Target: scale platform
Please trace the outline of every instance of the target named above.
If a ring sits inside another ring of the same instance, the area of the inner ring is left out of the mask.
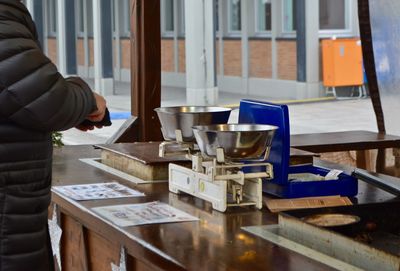
[[[308,181],[297,179],[289,179],[289,174],[308,173],[325,176],[332,170],[311,165],[307,165],[289,166],[290,152],[290,137],[289,114],[287,105],[279,105],[265,102],[250,100],[243,100],[240,102],[239,119],[239,123],[252,123],[273,125],[279,127],[275,134],[272,144],[268,162],[273,165],[274,176],[273,180],[263,181],[263,192],[275,195],[284,198],[292,198],[335,195],[348,196],[352,197],[358,194],[358,179],[344,173],[339,173],[336,180]]]

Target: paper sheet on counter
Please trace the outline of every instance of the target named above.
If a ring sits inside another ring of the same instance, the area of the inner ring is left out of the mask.
[[[108,183],[104,183],[82,184],[78,185],[56,186],[52,188],[52,189],[70,198],[78,201],[85,200],[112,199],[118,198],[133,197],[138,197],[145,196],[145,194],[133,189],[127,187],[116,182],[110,182]]]
[[[326,207],[332,207],[339,206],[352,205],[352,203],[348,197],[334,196],[327,196],[323,197],[314,197],[291,199],[270,199],[265,201],[267,206],[271,212],[277,212],[290,210],[301,209],[306,209]]]
[[[92,210],[104,218],[119,226],[123,227],[149,224],[168,223],[175,222],[196,221],[200,219],[177,209],[165,203],[157,202],[151,202],[139,204],[116,205],[92,208]]]

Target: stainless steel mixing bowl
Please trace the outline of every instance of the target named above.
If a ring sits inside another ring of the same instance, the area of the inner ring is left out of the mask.
[[[217,148],[221,147],[224,151],[225,158],[229,160],[261,159],[267,147],[271,146],[275,131],[278,127],[269,125],[249,124],[226,124],[222,125],[217,125],[195,126],[192,128],[198,145],[203,155],[211,157],[215,157]]]
[[[182,132],[183,140],[187,142],[191,142],[195,140],[193,135],[192,126],[199,125],[226,124],[229,118],[231,110],[230,108],[201,106],[180,106],[178,107],[162,107],[154,109],[157,113],[162,127],[163,136],[165,140],[176,140],[175,131],[179,128]]]

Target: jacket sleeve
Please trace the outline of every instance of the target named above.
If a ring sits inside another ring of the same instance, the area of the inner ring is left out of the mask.
[[[17,30],[18,35],[11,38],[0,37],[0,119],[6,119],[26,128],[43,131],[55,131],[68,129],[80,123],[92,112],[97,109],[93,93],[87,84],[79,78],[64,78],[57,70],[56,66],[44,55],[37,42],[35,33],[31,33],[33,28],[18,22],[11,22],[9,26]]]
[[[23,127],[44,131],[55,131],[68,129],[75,126],[80,123],[92,112],[96,109],[96,105],[93,93],[84,81],[78,78],[64,78],[58,73],[56,68],[47,57],[46,58],[39,48],[24,50],[4,61],[0,61],[0,74],[10,74],[1,83],[5,86],[3,90],[0,94],[0,114],[2,117],[12,121]]]

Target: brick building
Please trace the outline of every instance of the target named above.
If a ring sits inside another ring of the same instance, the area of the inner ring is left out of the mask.
[[[218,91],[256,95],[272,98],[291,99],[300,99],[325,95],[321,85],[320,41],[324,38],[339,37],[358,37],[357,0],[204,0],[214,1],[215,53],[215,69],[217,76]],[[126,81],[130,80],[130,36],[129,0],[24,0],[36,20],[44,23],[38,27],[42,32],[43,47],[48,56],[60,66],[73,66],[72,71],[84,77],[96,77],[95,58],[107,58],[100,65],[100,78],[104,78]],[[186,87],[186,79],[185,0],[161,0],[162,84],[166,86]],[[96,56],[96,32],[101,44]],[[113,69],[108,68],[105,63],[112,63]],[[112,83],[106,83],[107,89],[112,88]],[[107,31],[111,32],[107,41]],[[75,57],[75,62],[67,59]],[[66,73],[68,68],[60,69]],[[72,42],[75,46],[68,47]]]

